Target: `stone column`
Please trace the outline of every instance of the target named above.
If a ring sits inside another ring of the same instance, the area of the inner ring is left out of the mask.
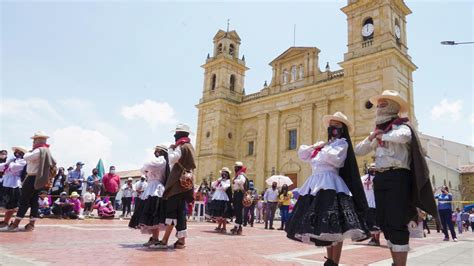
[[[267,143],[267,148],[268,154],[266,164],[266,174],[265,179],[271,171],[272,167],[275,167],[276,171],[280,170],[279,165],[279,157],[280,151],[279,147],[280,117],[280,111],[276,110],[277,111],[271,111],[269,114],[267,138],[268,138]]]
[[[257,135],[256,146],[256,161],[255,165],[259,167],[255,170],[256,176],[255,180],[255,184],[258,190],[264,189],[265,185],[264,183],[266,175],[265,171],[266,167],[265,161],[266,157],[267,135],[267,113],[258,115]]]
[[[328,114],[329,110],[329,102],[327,99],[323,99],[316,102],[316,119],[315,123],[316,123],[315,127],[314,127],[317,133],[316,136],[315,142],[318,141],[326,141],[327,139],[327,130],[325,126],[323,124],[322,117],[327,114]]]
[[[316,142],[314,138],[313,123],[313,110],[314,104],[310,103],[301,106],[301,115],[302,121],[300,131],[300,141],[297,143],[300,145],[304,144],[306,145],[310,145]],[[311,175],[311,167],[308,165],[301,164],[302,166],[301,170],[298,174],[298,186],[302,185],[307,177]],[[296,160],[300,160],[297,157]]]

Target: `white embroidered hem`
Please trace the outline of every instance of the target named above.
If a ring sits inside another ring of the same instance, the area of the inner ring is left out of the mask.
[[[322,172],[315,172],[309,177],[307,179],[301,188],[298,188],[298,193],[302,196],[309,194],[315,196],[319,190],[334,190],[338,193],[344,193],[349,196],[353,196],[345,183],[340,176],[336,172],[332,171],[324,171]]]
[[[410,250],[409,245],[410,244],[402,245],[392,244],[390,240],[387,240],[387,245],[391,250],[392,248],[392,252],[408,252]]]
[[[342,234],[334,234],[324,233],[319,235],[309,234],[310,233],[302,234],[295,234],[295,237],[300,240],[304,243],[313,244],[313,242],[311,242],[311,238],[313,238],[321,241],[336,242],[341,242],[345,239],[350,239],[354,241],[360,240],[366,238],[365,234],[362,230],[358,229],[352,229],[347,231]]]
[[[165,223],[167,225],[176,225],[177,223],[177,219],[174,219],[166,218]]]
[[[186,238],[188,236],[187,231],[188,230],[181,230],[183,231],[179,231],[176,233],[176,237],[179,239],[182,238]]]
[[[151,226],[143,225],[139,225],[140,230],[142,234],[150,234],[154,233],[152,231],[157,229],[160,230],[165,230],[167,226],[164,224],[160,224]]]

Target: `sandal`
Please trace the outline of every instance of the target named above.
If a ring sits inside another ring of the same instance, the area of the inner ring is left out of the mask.
[[[222,228],[222,230],[221,228],[219,232],[225,234],[227,233],[227,230],[224,228]]]
[[[0,228],[3,228],[8,226],[8,222],[7,224],[5,221],[1,221],[3,222],[0,222]]]
[[[219,227],[217,227],[213,230],[219,232],[219,231],[223,230]]]
[[[177,249],[183,249],[185,248],[185,244],[181,243],[178,239],[173,245],[174,248]]]
[[[26,224],[24,228],[26,229],[24,230],[28,232],[29,231],[34,231],[34,225],[30,223],[29,223],[27,224]]]
[[[149,241],[143,244],[143,246],[148,247],[152,245],[155,245],[162,242],[158,240],[156,240],[152,237],[150,237]]]
[[[19,231],[19,227],[14,225],[13,222],[11,222],[7,229],[8,232],[17,232]]]

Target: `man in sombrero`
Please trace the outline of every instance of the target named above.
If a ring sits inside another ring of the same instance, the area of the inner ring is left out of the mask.
[[[357,155],[365,155],[374,150],[375,154],[375,166],[376,170],[374,181],[375,200],[377,208],[377,221],[387,241],[395,265],[406,265],[409,248],[409,232],[408,227],[415,227],[417,219],[417,208],[424,210],[439,220],[425,157],[416,131],[405,116],[409,105],[395,90],[385,90],[382,94],[370,98],[370,102],[376,107],[375,129],[369,136],[356,146],[355,151]]]
[[[27,175],[22,185],[21,196],[19,203],[19,208],[14,222],[9,225],[8,231],[13,232],[19,231],[19,224],[24,217],[28,209],[30,209],[30,221],[25,227],[26,231],[34,231],[35,222],[39,216],[39,205],[38,201],[39,195],[39,191],[44,189],[50,181],[51,169],[55,169],[56,162],[52,156],[49,149],[49,144],[47,144],[48,135],[40,131],[34,134],[31,138],[33,141],[33,149],[29,152],[25,153],[23,157],[26,161],[27,165],[26,169]]]

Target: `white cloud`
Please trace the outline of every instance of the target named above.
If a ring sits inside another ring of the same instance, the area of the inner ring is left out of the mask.
[[[451,101],[447,99],[443,99],[440,103],[434,106],[431,110],[431,119],[434,120],[445,119],[449,119],[455,121],[459,120],[461,117],[461,110],[463,106],[463,104],[462,100],[455,100]]]
[[[20,121],[27,122],[37,121],[47,116],[50,121],[63,122],[64,120],[62,117],[48,101],[44,99],[36,98],[32,98],[23,100],[7,98],[1,100],[0,116],[5,117],[14,117]]]
[[[139,119],[143,120],[149,124],[152,129],[156,129],[159,124],[171,124],[176,123],[175,114],[174,110],[168,103],[164,102],[158,102],[150,100],[145,100],[144,102],[130,106],[124,106],[121,112],[122,116],[128,120],[134,120]]]
[[[61,128],[54,131],[51,137],[51,143],[53,155],[61,166],[72,166],[78,161],[83,161],[86,165],[87,169],[91,169],[94,168],[100,158],[106,160],[110,157],[112,145],[112,141],[101,133],[95,130],[85,129],[78,126],[70,126],[65,128]]]

